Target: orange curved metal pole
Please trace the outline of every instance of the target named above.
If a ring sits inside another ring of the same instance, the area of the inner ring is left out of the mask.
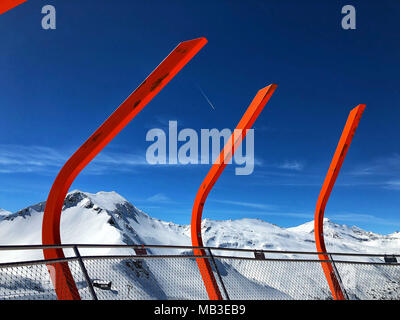
[[[366,106],[365,104],[360,104],[350,112],[345,127],[343,131],[323,185],[318,198],[315,214],[314,228],[315,232],[315,237],[317,252],[325,253],[327,252],[324,240],[323,227],[323,221],[325,208],[331,193],[352,140]],[[345,300],[346,298],[332,265],[330,262],[325,262],[321,264],[334,299],[337,300]],[[329,260],[329,255],[319,254],[319,260]]]
[[[200,50],[208,42],[204,37],[180,43],[148,77],[113,113],[89,138],[72,156],[65,164],[57,176],[47,199],[42,226],[42,241],[43,245],[61,244],[60,231],[60,218],[64,200],[72,183],[80,172],[151,100]],[[67,262],[48,265],[52,280],[58,299],[81,299]],[[64,259],[63,249],[43,249],[45,259]]]
[[[201,219],[204,206],[207,197],[212,188],[231,159],[234,153],[245,137],[248,129],[250,129],[277,87],[275,84],[271,84],[258,92],[238,124],[234,132],[224,147],[222,151],[205,178],[197,193],[193,207],[191,225],[191,233],[192,245],[196,247],[203,247],[201,228]],[[206,288],[210,300],[221,300],[223,299],[208,259],[198,258],[196,260]],[[194,255],[206,256],[206,254],[203,249],[194,249]]]
[[[28,0],[2,0],[0,3],[0,15],[6,12],[23,3],[27,1]]]

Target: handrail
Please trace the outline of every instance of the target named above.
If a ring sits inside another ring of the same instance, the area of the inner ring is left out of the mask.
[[[60,229],[60,219],[64,200],[72,183],[78,175],[117,134],[151,101],[172,78],[192,59],[207,42],[206,38],[200,38],[180,43],[146,79],[113,113],[89,138],[71,157],[65,164],[57,176],[51,189],[47,200],[43,218],[42,233],[42,243],[46,245],[61,244]],[[58,299],[69,300],[79,300],[80,296],[67,263],[62,264],[48,265],[49,271],[55,273],[57,277],[51,277],[57,294]],[[64,258],[64,254],[62,249],[44,249],[44,255],[46,259]]]
[[[319,255],[320,261],[329,260],[329,258],[326,254],[326,249],[323,231],[323,221],[325,208],[346,155],[362,115],[366,106],[364,104],[360,104],[350,112],[345,127],[343,131],[333,158],[326,177],[319,195],[316,208],[314,221],[315,225],[314,229],[317,252],[323,252],[324,254]],[[323,269],[331,291],[335,300],[345,300],[345,295],[335,274],[333,266],[330,264],[322,264]]]
[[[121,244],[61,244],[59,245],[0,245],[0,251],[23,250],[38,250],[59,248],[70,249],[75,248],[73,247],[94,249],[99,248],[148,248],[171,249],[195,249],[227,251],[242,252],[246,252],[250,253],[259,252],[275,254],[286,254],[313,255],[328,254],[336,256],[372,257],[382,257],[389,256],[400,257],[400,254],[392,253],[384,253],[380,254],[374,253],[360,253],[338,252],[295,251],[287,250],[252,249],[238,248],[215,247],[209,246],[192,246],[170,245],[153,245],[139,244],[135,245]]]
[[[392,263],[369,261],[339,260],[331,259],[322,261],[318,259],[283,258],[272,258],[266,257],[260,260],[254,257],[234,256],[213,255],[214,258],[219,259],[223,259],[259,261],[291,262],[312,262],[316,263],[329,264],[333,262],[338,263],[349,264],[372,265],[400,266],[400,262]],[[163,255],[158,254],[156,255],[90,255],[86,256],[84,255],[80,257],[83,260],[100,260],[123,259],[168,259],[172,258],[189,259],[208,259],[212,257],[209,255],[185,255],[181,254],[171,255],[173,254]],[[54,264],[79,260],[79,257],[74,256],[58,259],[46,259],[11,262],[4,262],[0,263],[0,268],[5,268],[25,266],[44,264]],[[330,256],[337,255],[342,255],[358,257],[360,254],[342,253],[324,253]],[[212,250],[224,250],[224,248],[203,247],[203,249]],[[377,257],[376,254],[362,254],[363,257]],[[286,251],[273,251],[273,253],[280,253],[289,254],[292,252]],[[311,252],[297,252],[298,254],[309,255]],[[231,249],[231,251],[235,251],[242,252],[244,249]],[[379,257],[386,256],[384,254],[377,256]],[[79,247],[79,245],[74,245],[75,247]],[[393,256],[400,256],[400,255],[390,255]],[[263,250],[255,250],[259,252]]]

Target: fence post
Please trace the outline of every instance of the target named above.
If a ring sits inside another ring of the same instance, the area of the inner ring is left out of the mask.
[[[225,286],[218,268],[211,250],[210,248],[207,248],[207,250],[209,254],[209,256],[217,274],[219,280],[221,284],[223,292],[224,292],[226,299],[226,300],[230,300],[230,298],[227,291]]]
[[[337,268],[336,267],[335,262],[331,254],[328,254],[330,260],[331,260],[333,271],[334,272],[339,286],[341,290],[344,295],[346,300],[349,300],[349,297],[346,291],[344,286],[340,275]]]
[[[85,279],[88,286],[88,288],[93,300],[98,300],[97,296],[94,289],[92,282],[89,276],[86,268],[84,264],[81,256],[77,246],[75,246],[73,247],[75,255],[78,259],[79,264]]]

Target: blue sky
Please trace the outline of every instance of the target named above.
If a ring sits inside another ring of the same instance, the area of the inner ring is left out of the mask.
[[[283,226],[293,226],[312,220],[317,197],[349,111],[360,103],[366,103],[367,107],[327,207],[325,215],[335,221],[382,233],[389,233],[400,229],[400,111],[399,107],[400,5],[397,1],[323,1],[246,1],[94,1],[31,0],[0,16],[0,207],[12,211],[45,200],[57,173],[68,158],[179,42],[203,36],[210,41],[203,49],[78,177],[71,188],[91,192],[115,190],[155,218],[189,224],[193,199],[211,165],[150,166],[142,161],[149,143],[145,141],[146,132],[152,128],[165,128],[169,120],[177,120],[179,129],[234,128],[257,91],[270,83],[278,83],[278,88],[255,124],[255,155],[258,163],[252,176],[235,176],[233,166],[228,166],[208,198],[203,217],[215,219],[259,218]],[[46,4],[54,5],[57,12],[57,30],[41,30],[41,8]],[[341,7],[353,3],[357,12],[357,30],[341,29]],[[201,92],[206,94],[216,109],[211,108]]]

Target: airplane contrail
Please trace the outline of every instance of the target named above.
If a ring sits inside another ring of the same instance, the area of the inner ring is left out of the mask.
[[[213,110],[216,110],[214,106],[211,102],[210,100],[204,92],[199,85],[196,85],[198,89],[202,95],[206,100],[210,106],[211,106]]]

